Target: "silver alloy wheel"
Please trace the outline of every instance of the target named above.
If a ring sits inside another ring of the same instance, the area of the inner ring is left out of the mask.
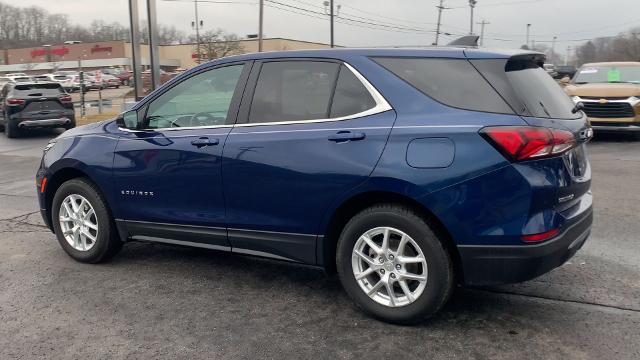
[[[378,303],[390,307],[400,307],[408,305],[417,300],[426,287],[428,275],[427,263],[424,254],[418,245],[410,236],[399,230],[389,227],[377,227],[366,232],[360,236],[354,246],[352,254],[352,268],[354,276],[360,287],[369,297]]]
[[[70,194],[61,203],[59,214],[59,222],[63,235],[66,240],[75,250],[82,251],[88,251],[95,245],[98,234],[98,221],[94,209],[88,200],[82,196],[77,194]]]

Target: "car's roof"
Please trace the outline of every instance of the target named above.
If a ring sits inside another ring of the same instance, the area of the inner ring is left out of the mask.
[[[634,67],[636,66],[640,66],[640,62],[600,62],[596,63],[587,63],[583,65],[583,67],[596,66],[600,66],[619,67],[630,66]]]
[[[30,81],[28,82],[23,82],[15,83],[15,85],[36,85],[51,84],[60,85],[60,83],[52,81]]]
[[[359,56],[420,57],[447,58],[508,58],[518,55],[541,55],[540,53],[523,50],[478,49],[474,48],[452,47],[426,47],[424,48],[341,48],[287,51],[278,51],[246,54],[228,57],[212,61],[211,63],[234,61],[253,60],[277,58],[331,58],[340,59],[352,56]]]

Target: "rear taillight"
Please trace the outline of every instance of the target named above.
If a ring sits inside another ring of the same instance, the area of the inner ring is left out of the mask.
[[[66,94],[67,95],[63,95],[59,96],[59,100],[64,103],[70,102],[72,101],[72,97],[70,95]]]
[[[543,158],[561,154],[575,147],[577,143],[575,137],[571,132],[563,130],[542,127],[520,126],[499,126],[483,128],[480,132],[490,143],[511,160],[520,161]]]
[[[11,98],[7,98],[6,100],[6,104],[9,106],[14,106],[21,105],[25,103],[25,100],[21,99]]]

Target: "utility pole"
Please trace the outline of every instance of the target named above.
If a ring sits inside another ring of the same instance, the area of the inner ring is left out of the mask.
[[[138,4],[138,0],[129,0],[130,24],[132,54],[132,61],[131,65],[133,74],[133,79],[135,100],[138,101],[143,97],[142,90],[142,83],[140,67],[141,66],[140,43],[139,21]]]
[[[571,50],[571,46],[568,46],[566,50],[566,52],[565,65],[569,65]]]
[[[441,22],[442,16],[442,12],[445,8],[443,5],[444,0],[440,0],[439,5],[438,7],[437,5],[438,11],[438,18],[437,22],[436,35],[434,45],[437,46],[438,44],[440,32]]]
[[[264,10],[264,0],[260,0],[259,3],[259,22],[258,43],[258,52],[262,52],[263,50],[263,30]]]
[[[201,60],[200,38],[200,34],[199,31],[203,24],[203,22],[199,20],[198,9],[198,0],[194,0],[195,14],[195,22],[192,22],[192,27],[195,27],[196,33],[197,58],[197,63],[199,64]]]
[[[529,42],[530,32],[531,24],[527,24],[526,33],[526,44],[527,48],[531,48],[529,46]]]
[[[470,12],[470,33],[468,34],[473,35],[474,33],[473,29],[474,23],[474,9],[477,3],[477,0],[469,0]]]
[[[149,45],[151,85],[151,92],[160,86],[160,63],[159,58],[158,35],[156,0],[147,0],[147,15],[149,34]]]
[[[325,11],[326,14],[330,16],[330,46],[332,49],[335,45],[334,40],[334,18],[339,15],[339,10],[340,12],[341,5],[337,5],[337,8],[334,8],[334,0],[329,0],[331,1],[324,1]],[[327,12],[327,7],[329,8]]]
[[[485,26],[490,24],[491,23],[483,19],[482,21],[477,23],[477,24],[481,25],[480,42],[479,46],[483,46],[484,40],[484,36]]]
[[[555,55],[555,48],[556,44],[557,36],[554,36],[553,39],[551,49],[550,56],[549,54],[550,60],[554,60],[553,59]]]

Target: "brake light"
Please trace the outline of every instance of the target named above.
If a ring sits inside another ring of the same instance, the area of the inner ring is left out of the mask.
[[[540,242],[551,238],[555,236],[559,233],[559,229],[553,229],[551,230],[543,233],[527,235],[522,236],[521,239],[525,242],[531,243],[534,242]]]
[[[7,98],[6,103],[9,106],[14,106],[21,105],[25,103],[25,100],[21,99],[11,98]]]
[[[571,132],[563,130],[542,127],[520,126],[498,126],[484,128],[480,131],[483,136],[502,153],[512,160],[519,161],[548,157],[561,154],[575,147],[577,143],[575,137]]]
[[[71,95],[65,94],[66,95],[61,95],[59,98],[60,101],[63,102],[71,102],[72,100],[72,99]]]

